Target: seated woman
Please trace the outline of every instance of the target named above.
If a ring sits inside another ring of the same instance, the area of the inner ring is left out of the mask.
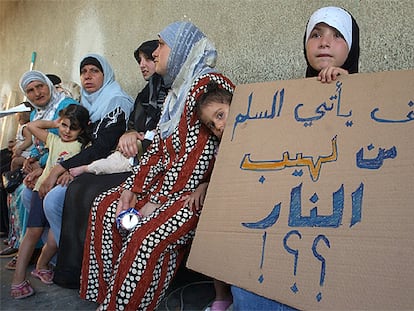
[[[202,95],[208,83],[212,80],[216,81],[222,89],[233,90],[233,84],[225,77],[214,70],[217,53],[213,45],[196,26],[188,22],[176,22],[166,27],[159,35],[159,46],[153,54],[155,58],[156,72],[162,75],[165,83],[172,87],[165,102],[157,133],[151,146],[143,156],[133,175],[122,184],[103,193],[95,199],[91,211],[84,252],[80,293],[81,297],[101,304],[100,310],[154,310],[161,301],[193,238],[198,220],[199,212],[182,203],[181,198],[191,193],[202,183],[208,180],[214,161],[214,155],[219,141],[199,121],[195,108],[196,99]],[[117,228],[116,217],[123,211],[132,207],[139,211],[143,217],[137,226],[129,231]]]
[[[95,197],[99,194],[123,182],[131,173],[132,166],[130,162],[131,157],[138,161],[138,156],[144,152],[151,142],[151,135],[142,135],[146,132],[152,132],[158,123],[162,107],[167,91],[163,83],[161,76],[155,73],[155,65],[152,54],[158,45],[158,40],[151,40],[143,43],[135,50],[134,56],[139,65],[142,75],[148,82],[142,91],[136,97],[134,108],[128,123],[128,131],[121,136],[117,147],[118,151],[110,155],[110,159],[106,158],[95,161],[90,164],[69,169],[72,175],[78,175],[68,187],[64,205],[62,220],[62,226],[57,263],[55,270],[54,282],[62,287],[73,288],[79,288],[83,251],[83,245],[85,238],[90,208]],[[117,158],[115,167],[112,158]],[[84,173],[85,169],[91,173]],[[76,232],[72,229],[76,227]]]
[[[9,208],[10,229],[8,239],[9,247],[3,252],[12,252],[11,255],[17,252],[26,229],[26,223],[32,194],[32,190],[38,178],[42,173],[48,157],[48,152],[43,143],[35,139],[34,146],[31,150],[30,157],[26,159],[23,165],[23,170],[27,175],[24,180],[24,185],[20,186],[12,193]],[[49,77],[40,71],[33,70],[24,73],[21,78],[19,83],[21,91],[27,98],[29,104],[34,108],[30,116],[30,121],[40,120],[54,120],[59,118],[59,112],[71,104],[79,104],[78,102],[62,93],[57,91]],[[14,271],[17,260],[16,255],[5,267]],[[57,134],[57,129],[49,129],[50,132]],[[28,88],[29,83],[36,86]]]
[[[47,193],[44,199],[45,214],[57,243],[59,243],[62,219],[62,213],[67,185],[73,178],[67,171],[70,168],[91,163],[91,162],[109,155],[116,147],[119,137],[125,132],[129,116],[133,108],[133,100],[126,94],[115,80],[115,75],[110,65],[105,58],[97,54],[88,54],[82,60],[80,64],[81,96],[81,104],[88,109],[90,115],[92,132],[91,135],[92,139],[90,144],[78,154],[54,166],[47,177],[42,184],[39,190],[39,194],[43,196]],[[70,229],[76,231],[77,226],[74,226]]]

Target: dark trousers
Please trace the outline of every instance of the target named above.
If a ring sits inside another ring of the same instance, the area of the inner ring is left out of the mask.
[[[88,226],[88,222],[89,214],[94,198],[101,193],[122,183],[132,173],[128,172],[126,173],[111,174],[105,175],[83,174],[70,183],[66,192],[65,200],[62,219],[62,226],[56,267],[53,282],[61,286],[68,288],[80,288],[80,277],[82,265],[84,243]]]

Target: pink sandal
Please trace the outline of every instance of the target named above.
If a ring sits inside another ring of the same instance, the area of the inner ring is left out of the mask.
[[[13,297],[15,299],[21,299],[34,295],[35,293],[34,289],[31,286],[28,280],[26,280],[21,283],[16,285],[11,285],[11,297]]]
[[[41,280],[44,284],[50,285],[54,283],[53,282],[54,273],[52,270],[40,269],[36,269],[31,272],[31,274],[32,276],[37,278]]]

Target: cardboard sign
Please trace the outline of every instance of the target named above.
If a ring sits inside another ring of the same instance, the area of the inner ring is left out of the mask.
[[[230,114],[187,265],[191,269],[300,309],[338,310],[367,309],[413,309],[414,303],[414,70],[342,76],[336,83],[323,84],[314,78],[236,86]]]

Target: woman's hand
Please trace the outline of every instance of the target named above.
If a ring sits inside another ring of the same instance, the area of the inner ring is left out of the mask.
[[[37,167],[39,168],[35,169],[28,174],[24,179],[23,182],[27,188],[32,189],[33,189],[38,179],[41,175],[43,173],[43,169],[41,167]]]
[[[323,83],[329,83],[336,80],[339,75],[347,75],[348,73],[348,71],[339,67],[326,67],[319,72],[318,76],[318,80],[322,82]]]
[[[116,213],[116,218],[122,211],[126,210],[131,207],[135,207],[137,200],[136,196],[132,191],[128,190],[124,190],[121,194],[120,198],[119,199],[117,208]]]
[[[23,169],[24,173],[28,174],[37,169],[40,168],[40,165],[38,161],[34,158],[28,158],[24,161],[23,165]]]
[[[208,183],[201,183],[192,194],[181,197],[181,201],[184,201],[184,206],[188,205],[190,208],[195,207],[196,211],[198,211],[202,209],[205,198],[208,185]]]
[[[140,209],[140,213],[145,217],[145,216],[149,216],[151,214],[158,208],[162,205],[161,204],[151,203],[153,202],[148,202]]]
[[[117,148],[124,156],[128,158],[131,157],[135,157],[138,153],[137,140],[141,140],[141,142],[144,138],[144,133],[142,133],[134,131],[130,131],[125,133],[120,137],[118,144],[118,148]]]
[[[60,175],[57,179],[56,184],[58,184],[62,186],[66,186],[75,178],[67,171],[64,172],[64,173]]]
[[[53,175],[49,174],[47,178],[43,181],[39,189],[39,197],[42,198],[56,185],[57,177],[56,177]]]

